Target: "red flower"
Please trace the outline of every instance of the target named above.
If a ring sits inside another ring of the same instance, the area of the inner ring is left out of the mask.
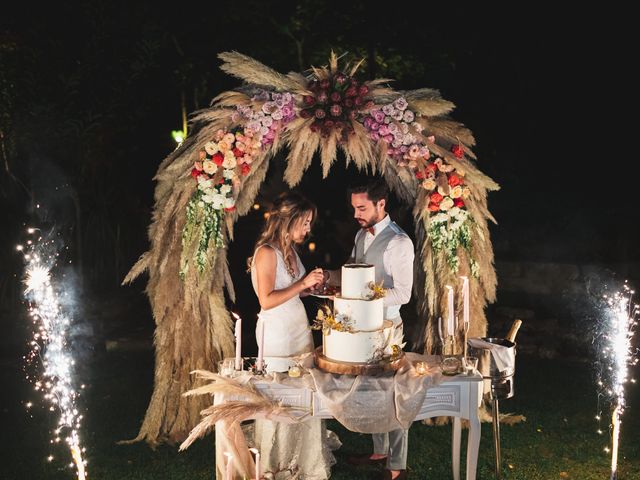
[[[326,116],[326,112],[322,109],[321,110],[320,108],[315,110],[315,116],[317,119],[321,119],[325,117]]]
[[[237,208],[234,206],[230,207],[226,207],[223,209],[227,212],[231,212],[235,210]]]
[[[214,154],[212,158],[212,160],[217,166],[221,166],[224,160],[224,156],[220,153],[219,152],[215,154]]]
[[[300,111],[300,116],[305,119],[311,118],[312,114],[309,110],[305,109]]]
[[[236,158],[242,157],[244,154],[245,153],[241,151],[237,148],[233,148],[233,153]]]
[[[462,179],[456,174],[454,173],[450,173],[448,179],[448,184],[452,187],[454,187],[463,183]]]
[[[331,95],[331,100],[334,102],[338,102],[341,100],[341,96],[339,92],[333,92]]]
[[[437,166],[435,163],[431,162],[427,164],[426,168],[428,171],[435,172],[437,171]]]
[[[246,164],[242,164],[240,168],[241,168],[241,174],[245,176],[249,173],[251,169],[250,165],[245,163]]]
[[[305,95],[303,98],[305,105],[307,105],[309,106],[314,104],[315,103],[315,99],[313,96]]]
[[[347,98],[344,103],[347,108],[352,108],[354,104],[353,100],[351,98]]]
[[[458,158],[462,158],[464,155],[464,151],[461,145],[457,144],[459,145],[452,145],[451,150],[452,153]]]
[[[354,86],[352,85],[345,91],[345,95],[348,97],[353,97],[357,95],[358,91],[358,89]]]
[[[330,111],[331,115],[335,117],[337,117],[341,115],[342,111],[341,105],[335,104],[331,106]]]
[[[320,81],[320,87],[324,89],[325,89],[329,88],[330,84],[329,80],[325,80],[327,79]]]
[[[429,197],[430,201],[436,204],[438,204],[443,200],[443,196],[437,192],[433,192],[433,193],[429,195]]]
[[[329,97],[328,97],[327,93],[323,91],[324,92],[319,93],[319,94],[317,97],[317,101],[320,103],[326,103]]]
[[[435,212],[439,211],[440,208],[438,204],[434,203],[429,203],[428,208],[429,211]]]
[[[420,170],[415,172],[415,176],[416,178],[421,180],[426,178],[426,173],[422,170]]]
[[[323,128],[329,130],[333,128],[334,126],[334,122],[331,120],[325,120],[324,123]]]
[[[196,178],[200,175],[201,171],[200,171],[195,168],[194,167],[191,171],[191,177],[195,179]]]
[[[218,182],[219,185],[221,185],[225,183],[225,180],[223,176]]]
[[[465,206],[464,202],[461,198],[458,198],[454,199],[454,206],[457,207],[461,208]]]
[[[361,85],[359,88],[358,92],[360,96],[363,96],[368,94],[369,93],[369,89],[367,85]]]

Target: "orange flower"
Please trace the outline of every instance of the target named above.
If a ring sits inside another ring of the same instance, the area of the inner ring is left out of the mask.
[[[434,203],[429,203],[428,208],[428,210],[432,212],[436,212],[439,211],[440,208],[438,204]]]
[[[429,195],[430,202],[438,204],[442,201],[443,197],[442,195],[436,192],[435,192]]]
[[[454,187],[463,183],[462,179],[456,174],[455,173],[451,173],[448,177],[448,184],[452,187]]]

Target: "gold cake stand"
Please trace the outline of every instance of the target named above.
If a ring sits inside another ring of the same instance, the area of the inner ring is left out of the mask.
[[[315,348],[314,355],[315,365],[319,368],[330,373],[352,375],[368,375],[372,376],[390,372],[394,372],[401,368],[405,363],[405,355],[403,351],[395,360],[384,359],[380,361],[371,363],[339,362],[326,357],[322,352],[322,346]]]

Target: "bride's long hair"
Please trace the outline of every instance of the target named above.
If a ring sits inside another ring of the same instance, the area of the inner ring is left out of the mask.
[[[296,258],[294,252],[294,246],[291,236],[292,232],[303,220],[305,213],[312,212],[311,226],[315,222],[317,215],[317,209],[315,205],[300,194],[293,192],[286,192],[278,196],[267,216],[265,224],[253,250],[254,254],[259,247],[266,244],[269,244],[277,248],[282,252],[285,262],[286,269],[291,276],[294,276],[294,265],[296,265]],[[247,262],[250,269],[253,257],[250,257]]]

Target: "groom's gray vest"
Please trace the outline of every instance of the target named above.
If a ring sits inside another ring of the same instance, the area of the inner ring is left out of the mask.
[[[383,283],[385,289],[394,288],[393,277],[389,275],[385,272],[383,261],[383,254],[391,240],[398,235],[407,235],[395,222],[390,222],[389,225],[376,235],[371,243],[365,253],[364,248],[364,241],[366,230],[360,230],[356,236],[354,252],[354,262],[374,265],[375,269],[375,280],[377,284]],[[399,306],[392,306],[387,313],[388,308],[385,308],[385,320],[399,317]]]

